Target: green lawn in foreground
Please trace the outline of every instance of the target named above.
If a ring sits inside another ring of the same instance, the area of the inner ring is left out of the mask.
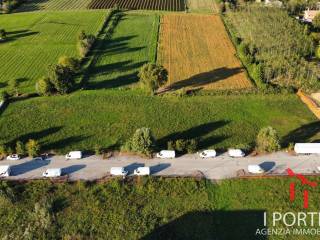
[[[133,83],[138,80],[137,75],[140,67],[147,62],[155,62],[157,46],[157,40],[159,21],[159,16],[153,14],[125,13],[120,19],[117,24],[112,35],[111,39],[101,39],[101,41],[99,48],[94,50],[94,60],[88,70],[88,75],[86,80],[88,84],[86,88],[95,89],[108,88],[125,86]],[[117,16],[116,14],[113,18],[114,20]]]
[[[213,96],[175,97],[146,96],[135,90],[113,90],[97,91],[92,90],[88,91],[82,91],[66,96],[41,97],[10,103],[0,116],[0,142],[14,142],[18,140],[26,141],[31,138],[39,140],[44,145],[44,149],[57,149],[63,152],[73,149],[79,149],[84,150],[93,149],[96,144],[106,147],[127,140],[138,127],[150,127],[163,147],[166,142],[175,138],[202,138],[201,147],[230,147],[236,144],[245,144],[255,141],[256,135],[260,128],[270,125],[277,129],[281,137],[286,137],[287,141],[307,141],[311,139],[320,139],[319,132],[319,122],[298,98],[294,95],[267,95]]]
[[[78,56],[77,47],[77,35],[82,30],[95,35],[101,28],[106,18],[108,11],[77,11],[73,12],[69,12],[24,13],[4,15],[0,15],[0,26],[4,28],[8,33],[7,41],[0,43],[0,86],[5,87],[8,80],[15,78],[21,81],[20,92],[35,92],[35,81],[40,77],[46,75],[47,65],[56,63],[61,55]]]
[[[207,181],[196,181],[192,179],[174,179],[146,178],[142,177],[138,183],[125,183],[121,180],[112,180],[105,184],[86,183],[82,182],[54,184],[49,181],[34,181],[27,183],[0,182],[0,238],[5,239],[139,239],[196,239],[207,240],[211,239],[230,240],[255,240],[259,239],[268,240],[290,239],[291,240],[318,239],[318,236],[300,235],[257,237],[255,233],[257,228],[263,228],[263,215],[266,210],[270,217],[273,211],[283,212],[303,212],[302,188],[297,181],[289,178],[275,179],[228,180],[213,184]],[[309,192],[309,212],[318,212],[319,206],[319,188],[312,188]],[[289,200],[288,188],[291,181],[296,181],[296,200],[292,204]],[[268,217],[268,226],[271,226],[271,219]],[[277,224],[276,228],[285,227],[281,224]],[[319,177],[311,180],[319,181]],[[319,222],[315,217],[315,223]]]

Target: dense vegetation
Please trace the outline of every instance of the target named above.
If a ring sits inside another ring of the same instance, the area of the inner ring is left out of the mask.
[[[12,79],[17,79],[19,83],[19,93],[31,92],[35,92],[35,83],[39,78],[47,75],[47,69],[49,64],[56,64],[62,55],[66,55],[70,57],[78,57],[76,44],[78,34],[83,30],[88,34],[98,34],[108,15],[107,11],[78,11],[74,12],[50,12],[24,13],[4,15],[0,16],[0,26],[4,26],[7,33],[5,41],[0,43],[0,88],[6,88],[8,83]]]
[[[98,184],[81,182],[54,184],[49,181],[35,181],[23,184],[16,184],[12,182],[0,182],[0,239],[126,239],[220,239],[224,240],[245,239],[317,239],[310,236],[282,236],[259,237],[255,235],[256,229],[263,227],[263,214],[265,210],[270,214],[274,211],[284,212],[289,211],[295,212],[302,211],[302,194],[297,194],[294,204],[289,201],[288,187],[292,179],[229,180],[221,182],[217,185],[203,180],[183,179],[142,178],[133,182],[124,183],[120,180],[112,180],[107,183]],[[319,188],[312,188],[309,194],[309,212],[316,212],[319,207]],[[297,185],[297,193],[301,191],[299,183]]]
[[[26,100],[13,102],[1,113],[0,122],[1,135],[0,142],[10,143],[13,149],[17,139],[25,142],[29,139],[34,139],[40,142],[44,150],[53,149],[63,152],[74,149],[92,150],[97,143],[103,148],[121,145],[132,136],[136,129],[149,126],[162,147],[166,147],[169,140],[200,138],[199,148],[216,147],[230,147],[239,144],[248,144],[255,141],[258,131],[264,126],[273,126],[278,132],[281,138],[288,136],[290,141],[308,141],[311,137],[320,138],[315,134],[319,131],[316,119],[295,95],[279,95],[207,96],[178,97],[172,96],[149,96],[135,90],[113,90],[97,91],[91,90],[89,91],[79,91],[68,96],[38,97]]]
[[[305,90],[316,89],[320,89],[319,73],[319,69],[315,63],[308,62],[307,59],[313,56],[315,50],[313,41],[309,35],[307,28],[299,24],[298,21],[289,16],[286,12],[280,9],[250,5],[227,13],[226,22],[228,25],[234,42],[238,44],[238,53],[251,74],[255,80],[278,85],[286,87],[301,88]]]

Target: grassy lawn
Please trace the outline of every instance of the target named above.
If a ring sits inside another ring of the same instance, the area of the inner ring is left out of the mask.
[[[284,213],[288,211],[293,212],[303,211],[302,206],[301,187],[297,184],[297,197],[294,203],[289,202],[288,186],[292,179],[284,179],[228,180],[215,184],[205,181],[197,181],[190,179],[141,178],[140,181],[124,183],[120,180],[113,180],[107,183],[101,184],[79,182],[71,183],[54,184],[49,181],[35,181],[23,184],[15,184],[11,182],[0,182],[0,190],[0,237],[5,239],[9,236],[13,239],[199,239],[203,240],[210,239],[232,240],[237,239],[255,240],[260,239],[318,239],[318,236],[297,236],[293,235],[260,237],[255,235],[256,228],[263,228],[263,214],[266,210],[269,215],[276,211]],[[309,212],[317,212],[319,208],[319,188],[313,188],[309,192]],[[272,220],[268,217],[268,227]],[[315,182],[320,178],[313,178]],[[279,223],[278,228],[284,226]]]
[[[160,17],[154,14],[150,15],[146,14],[124,14],[117,23],[111,38],[101,39],[100,47],[94,51],[95,56],[88,71],[87,87],[91,89],[97,89],[126,86],[137,81],[137,72],[142,65],[147,62],[154,62],[156,58],[157,38],[158,32],[159,18]]]
[[[8,37],[6,41],[0,44],[0,87],[6,87],[7,81],[14,78],[19,79],[20,85],[20,92],[35,92],[35,81],[40,77],[46,74],[47,65],[57,62],[58,58],[63,55],[74,56],[78,55],[76,46],[78,33],[83,30],[89,33],[96,34],[100,30],[108,12],[106,11],[77,11],[75,12],[68,12],[24,13],[4,15],[0,15],[0,26],[3,26],[8,33]]]
[[[123,142],[130,137],[137,128],[146,126],[151,128],[159,142],[163,147],[167,141],[176,138],[193,138],[198,137],[202,139],[201,148],[214,147],[219,147],[223,148],[230,147],[236,144],[245,144],[254,141],[258,130],[262,127],[270,125],[276,128],[279,132],[280,136],[285,138],[286,142],[293,141],[306,141],[312,139],[320,139],[320,136],[315,134],[319,131],[319,123],[316,119],[295,95],[270,95],[266,96],[258,95],[222,96],[166,97],[156,97],[146,96],[136,90],[114,90],[92,91],[81,91],[67,96],[41,97],[10,103],[7,109],[0,115],[0,126],[1,132],[0,141],[12,143],[19,139],[25,141],[31,138],[39,140],[44,145],[44,149],[55,149],[64,152],[71,149],[80,149],[85,150],[92,149],[97,144],[106,147]]]

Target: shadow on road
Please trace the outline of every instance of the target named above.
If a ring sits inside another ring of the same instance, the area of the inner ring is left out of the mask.
[[[16,165],[11,166],[12,176],[15,176],[23,174],[45,166],[49,165],[51,161],[49,160],[45,160],[41,161],[34,159],[33,160]]]
[[[79,164],[77,165],[73,165],[63,168],[62,169],[62,175],[66,175],[71,174],[80,170],[86,167],[86,165],[84,164]]]
[[[145,165],[141,163],[133,163],[123,168],[127,171],[128,171],[128,175],[133,174],[134,170],[138,168],[139,167],[144,167]]]
[[[267,172],[268,171],[269,171],[274,168],[276,164],[274,163],[276,162],[271,161],[268,161],[264,162],[259,165],[263,170]]]
[[[154,166],[151,166],[150,169],[150,173],[153,174],[163,171],[163,170],[168,168],[172,165],[168,163],[161,163],[163,164],[158,164]]]

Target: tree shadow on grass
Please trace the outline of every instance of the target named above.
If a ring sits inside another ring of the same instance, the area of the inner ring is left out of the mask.
[[[203,137],[212,132],[230,123],[229,121],[228,121],[223,120],[219,121],[207,123],[202,124],[183,131],[170,134],[162,138],[157,141],[159,146],[162,147],[166,148],[167,146],[167,142],[169,141],[173,141],[179,139],[198,139],[200,140],[199,144],[199,148],[204,148],[218,143],[224,140],[226,138],[223,136],[216,136],[212,137],[204,138]]]
[[[303,125],[300,127],[290,132],[290,133],[283,137],[282,141],[282,145],[285,146],[292,142],[294,143],[301,142],[301,143],[308,142],[312,140],[312,142],[320,142],[320,121],[316,121],[308,124]],[[316,136],[318,138],[316,139],[311,139]]]
[[[20,31],[15,31],[9,32],[7,33],[7,37],[5,38],[4,43],[11,42],[19,39],[24,38],[31,36],[32,36],[39,33],[39,32],[32,31],[28,30],[18,30]]]
[[[214,239],[225,240],[267,240],[267,235],[256,235],[257,229],[264,229],[264,210],[247,210],[229,211],[219,210],[217,211],[196,211],[188,213],[168,223],[156,228],[152,232],[141,238],[143,240],[154,240],[159,239],[176,240],[193,239],[210,240]]]
[[[63,139],[54,142],[50,142],[44,145],[42,149],[47,151],[55,149],[61,149],[66,148],[75,144],[83,141],[89,138],[90,138],[90,136],[86,136],[80,135],[79,136],[75,136],[67,137]],[[81,149],[81,151],[84,151],[89,149]]]
[[[243,69],[238,67],[239,68],[233,68],[221,67],[223,68],[214,69],[214,70],[197,74],[187,79],[176,82],[166,87],[165,89],[161,90],[161,92],[178,90],[185,87],[189,87],[198,88],[202,86],[216,82],[230,77],[239,73],[243,72]]]

